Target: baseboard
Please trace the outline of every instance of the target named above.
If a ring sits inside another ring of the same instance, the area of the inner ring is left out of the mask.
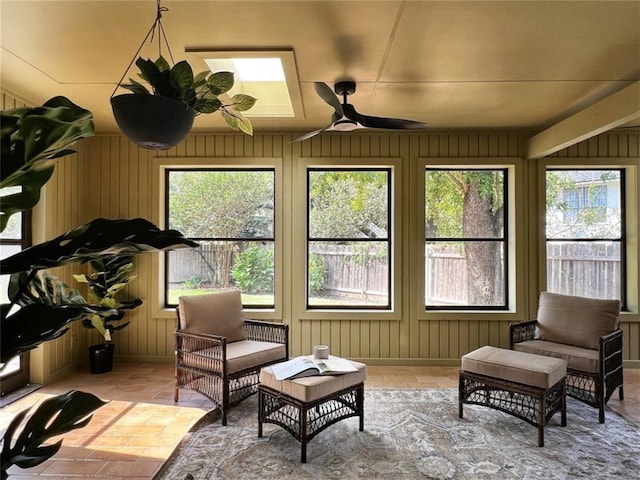
[[[174,356],[153,356],[137,355],[133,356],[123,355],[114,355],[114,365],[118,365],[118,362],[125,363],[174,363]]]
[[[460,359],[444,359],[440,358],[434,359],[406,358],[351,358],[353,360],[373,366],[441,366],[460,367]]]
[[[433,359],[409,358],[352,358],[352,360],[374,366],[441,366],[460,367],[460,359],[437,358]],[[114,366],[119,362],[126,363],[174,363],[174,357],[160,356],[120,356],[116,355],[114,358]],[[624,368],[640,368],[640,360],[626,360],[622,363]]]

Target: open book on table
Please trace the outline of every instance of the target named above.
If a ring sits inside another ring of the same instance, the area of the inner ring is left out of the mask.
[[[357,368],[345,358],[331,356],[327,359],[318,360],[311,356],[299,356],[284,362],[272,365],[272,371],[276,379],[280,380],[322,375],[337,375],[352,372],[356,372]]]

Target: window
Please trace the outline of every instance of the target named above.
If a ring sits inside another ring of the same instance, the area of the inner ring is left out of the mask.
[[[546,170],[546,240],[547,290],[556,293],[598,298],[619,298],[624,302],[625,257],[624,226],[624,169],[553,169]]]
[[[17,253],[23,249],[31,245],[30,217],[29,213],[16,213],[10,217],[6,228],[0,235],[0,254],[3,259]],[[4,395],[13,391],[27,384],[29,380],[28,367],[28,352],[11,359],[0,373],[0,395]],[[0,303],[5,304],[10,303],[7,295],[9,280],[9,275],[0,275]],[[10,187],[3,190],[2,194],[9,194],[16,191],[19,187]]]
[[[603,185],[591,185],[587,187],[583,186],[572,188],[566,188],[563,192],[564,204],[567,206],[563,212],[565,222],[575,222],[579,216],[584,217],[591,216],[591,222],[596,223],[601,223],[606,222],[606,209],[607,187]]]
[[[425,168],[425,306],[426,310],[445,309],[507,309],[508,283],[506,261],[508,257],[507,207],[507,169]]]
[[[186,237],[199,243],[200,247],[193,249],[180,249],[166,253],[165,270],[165,306],[176,306],[179,296],[208,293],[221,289],[233,287],[241,289],[244,307],[253,308],[274,308],[274,274],[275,172],[274,168],[218,169],[204,169],[165,169],[166,202],[165,223],[168,228],[177,229]]]
[[[307,173],[307,277],[307,308],[371,309],[390,310],[391,306],[391,189],[391,168],[363,168],[308,168]]]

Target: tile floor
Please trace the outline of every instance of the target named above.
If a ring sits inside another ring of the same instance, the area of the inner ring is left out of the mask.
[[[110,403],[96,411],[89,425],[65,435],[62,449],[51,459],[36,467],[24,470],[14,466],[9,471],[11,479],[20,480],[30,479],[71,480],[104,478],[125,480],[152,479],[184,435],[213,404],[197,393],[182,390],[177,406],[173,400],[173,365],[149,363],[145,364],[116,364],[112,372],[100,375],[78,372],[57,383],[47,386],[7,406],[0,409],[0,430],[4,431],[16,412],[36,404],[48,396],[63,393],[73,389],[91,392]],[[457,367],[385,366],[368,366],[367,388],[399,387],[416,388],[457,388]],[[625,369],[625,400],[620,402],[615,394],[608,405],[640,426],[640,369]]]

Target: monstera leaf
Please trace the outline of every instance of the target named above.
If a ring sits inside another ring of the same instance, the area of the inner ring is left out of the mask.
[[[92,394],[80,391],[70,391],[65,394],[46,399],[35,409],[25,424],[20,434],[13,438],[29,410],[23,410],[12,420],[3,437],[3,444],[1,455],[0,478],[7,479],[7,470],[13,465],[23,468],[28,468],[36,466],[44,462],[58,452],[62,445],[62,439],[52,444],[44,443],[50,438],[64,434],[72,430],[86,426],[91,419],[94,411],[107,403]]]
[[[87,261],[98,258],[124,254],[131,254],[198,246],[196,242],[186,239],[177,230],[160,230],[153,223],[141,218],[129,220],[111,220],[100,218],[78,227],[50,241],[31,247],[0,261],[0,270],[5,274],[13,274]],[[10,314],[12,305],[29,298],[28,292],[40,291],[44,296],[52,296],[58,300],[61,286],[54,282],[33,281],[36,277],[33,273],[20,283],[19,289],[12,285],[11,294],[12,304],[2,305],[0,309],[0,326],[2,331],[0,359],[2,364],[16,354],[32,349],[44,341],[57,338],[67,332],[65,325],[88,314],[111,315],[106,307],[82,305],[77,298],[56,305],[39,302],[29,304]]]
[[[29,210],[39,202],[41,189],[51,176],[54,170],[54,160],[75,152],[70,146],[78,140],[94,135],[93,116],[91,112],[76,105],[65,97],[59,96],[51,99],[40,107],[26,107],[2,111],[0,119],[1,138],[0,147],[1,162],[0,175],[0,188],[17,187],[13,189],[7,189],[0,200],[0,232],[4,230],[11,215],[18,212]]]
[[[175,230],[160,230],[154,224],[143,218],[127,220],[113,220],[98,218],[87,224],[78,227],[54,239],[31,247],[0,261],[0,270],[5,274],[49,268],[74,263],[83,263],[97,258],[154,251],[199,246],[196,242],[184,238],[181,233]]]
[[[86,315],[85,307],[81,305],[75,306],[68,305],[60,306],[53,306],[40,303],[36,303],[22,307],[14,313],[5,317],[5,313],[10,305],[2,305],[3,316],[1,326],[2,334],[0,338],[0,363],[6,364],[6,362],[16,355],[32,349],[45,341],[52,340],[61,336],[69,329],[64,326]]]

